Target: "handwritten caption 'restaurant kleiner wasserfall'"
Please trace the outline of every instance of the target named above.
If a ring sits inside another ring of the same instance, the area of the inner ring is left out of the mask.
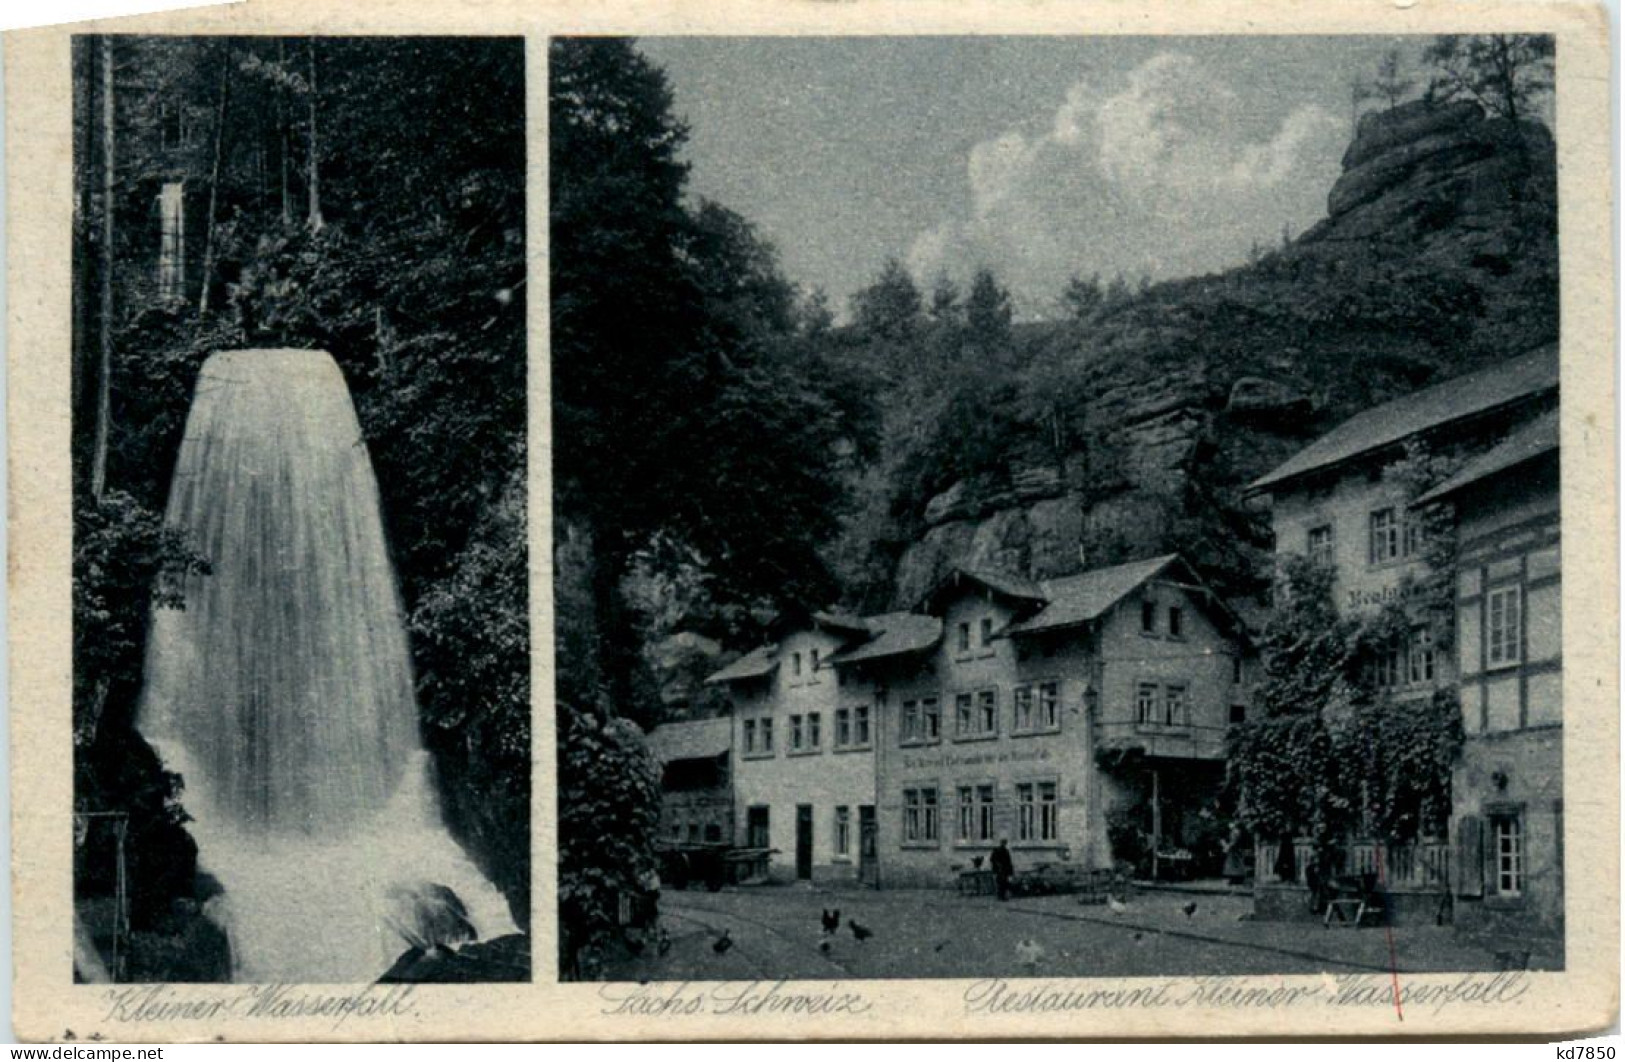
[[[998,978],[976,981],[965,990],[963,1000],[966,1013],[979,1015],[1024,1014],[1096,1010],[1210,1008],[1396,1008],[1395,985],[1389,977],[1371,974],[1325,976],[1317,982],[1294,984],[1252,982],[1245,978],[1217,977],[1148,982],[1122,987],[1098,987],[1064,981],[1013,982]],[[1467,974],[1408,981],[1398,985],[1398,1009],[1437,1012],[1456,1006],[1495,1006],[1513,1003],[1527,992],[1531,983],[1524,972],[1501,972],[1490,974]]]
[[[330,1019],[335,1030],[352,1018],[389,1018],[413,1015],[416,1010],[413,985],[374,985],[352,989],[322,990],[287,984],[254,985],[221,991],[200,992],[159,984],[109,990],[106,1020],[122,1023],[215,1023],[223,1021],[263,1019],[267,1020]]]

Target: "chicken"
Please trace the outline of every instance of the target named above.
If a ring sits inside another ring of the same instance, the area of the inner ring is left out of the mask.
[[[835,934],[840,927],[841,922],[839,909],[831,910],[822,910],[821,921],[823,932],[826,936]]]
[[[1029,938],[1024,938],[1016,944],[1015,949],[1018,962],[1031,974],[1042,961],[1046,955],[1043,947],[1035,941]]]
[[[1120,916],[1128,911],[1128,904],[1115,896],[1108,895],[1107,900],[1107,905],[1112,914]]]
[[[1192,918],[1198,909],[1198,905],[1196,901],[1191,901],[1183,906],[1182,909],[1188,920]]]
[[[733,945],[729,929],[723,929],[720,937],[713,943],[712,947],[714,952],[719,955],[725,954]]]
[[[874,935],[873,931],[867,927],[860,924],[854,919],[849,919],[848,922],[849,927],[855,939],[860,942],[867,940]]]

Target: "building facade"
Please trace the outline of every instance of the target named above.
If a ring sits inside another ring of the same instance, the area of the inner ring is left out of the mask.
[[[1544,925],[1552,920],[1553,875],[1560,875],[1561,811],[1559,650],[1556,623],[1559,578],[1555,438],[1560,359],[1552,345],[1371,409],[1351,418],[1252,485],[1269,499],[1277,556],[1302,555],[1326,565],[1333,574],[1335,602],[1344,615],[1372,615],[1392,603],[1419,605],[1425,578],[1440,558],[1454,555],[1455,606],[1449,645],[1435,644],[1437,627],[1416,606],[1410,636],[1370,663],[1376,685],[1401,702],[1454,685],[1459,691],[1468,741],[1453,775],[1449,838],[1426,838],[1401,865],[1414,867],[1413,879],[1389,883],[1399,893],[1455,894],[1458,921],[1471,925],[1499,908],[1527,912]],[[1507,446],[1531,430],[1552,438],[1550,480],[1518,478],[1535,466],[1520,459],[1516,476],[1505,469]],[[1416,449],[1462,462],[1462,471],[1424,494],[1397,472]],[[1487,893],[1496,845],[1505,849],[1509,888],[1521,892],[1517,903],[1491,903]],[[1538,606],[1550,617],[1529,641],[1531,608]],[[1538,884],[1526,869],[1538,851],[1547,884]],[[1454,549],[1436,550],[1429,534],[1452,533]],[[1437,521],[1439,503],[1455,504],[1454,520]],[[1522,773],[1498,767],[1503,760],[1523,762]],[[1351,852],[1376,842],[1350,837]]]
[[[707,680],[726,687],[732,707],[731,738],[735,752],[733,840],[742,847],[775,850],[768,871],[773,880],[857,881],[872,870],[876,778],[874,692],[830,663],[838,651],[874,640],[883,632],[882,617],[862,618],[819,613],[801,621],[784,624],[775,643],[755,650]],[[863,844],[865,828],[871,841],[866,859]]]
[[[1107,868],[1124,859],[1144,873],[1194,871],[1200,859],[1215,860],[1219,829],[1215,812],[1228,726],[1246,714],[1251,671],[1247,641],[1235,619],[1180,558],[1169,556],[1037,583],[998,574],[955,569],[914,611],[855,619],[822,615],[786,629],[775,644],[750,653],[709,680],[727,686],[734,709],[736,836],[744,846],[776,848],[775,878],[855,880],[882,887],[947,887],[1007,839],[1019,871],[1052,864]]]
[[[731,721],[725,717],[664,723],[647,734],[647,745],[661,768],[662,805],[660,839],[670,844],[730,842],[733,836],[734,803],[731,761]]]
[[[1529,936],[1561,940],[1564,920],[1562,727],[1561,544],[1558,419],[1555,410],[1519,430],[1419,501],[1453,505],[1457,529],[1456,618],[1464,746],[1452,779],[1452,838],[1456,852],[1455,919],[1461,930],[1493,934],[1501,942]]]

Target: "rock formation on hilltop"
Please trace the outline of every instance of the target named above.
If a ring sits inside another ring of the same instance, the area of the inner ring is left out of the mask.
[[[890,604],[909,606],[954,563],[988,564],[1040,578],[1178,548],[1238,591],[1260,586],[1267,541],[1240,496],[1243,485],[1320,431],[1360,408],[1556,338],[1555,148],[1545,126],[1488,119],[1473,102],[1436,106],[1419,101],[1364,116],[1343,160],[1343,174],[1328,194],[1328,216],[1279,252],[1221,275],[1165,283],[1083,325],[1053,326],[1018,335],[1029,366],[1045,366],[1064,440],[1037,422],[1015,432],[995,461],[938,483],[912,506],[913,527],[896,565]]]

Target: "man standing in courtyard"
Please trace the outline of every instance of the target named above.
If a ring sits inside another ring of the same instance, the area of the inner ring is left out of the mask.
[[[991,867],[996,883],[998,900],[1003,901],[1007,899],[1010,881],[1013,875],[1013,861],[1007,845],[1007,839],[1001,838],[998,846],[991,855]]]

